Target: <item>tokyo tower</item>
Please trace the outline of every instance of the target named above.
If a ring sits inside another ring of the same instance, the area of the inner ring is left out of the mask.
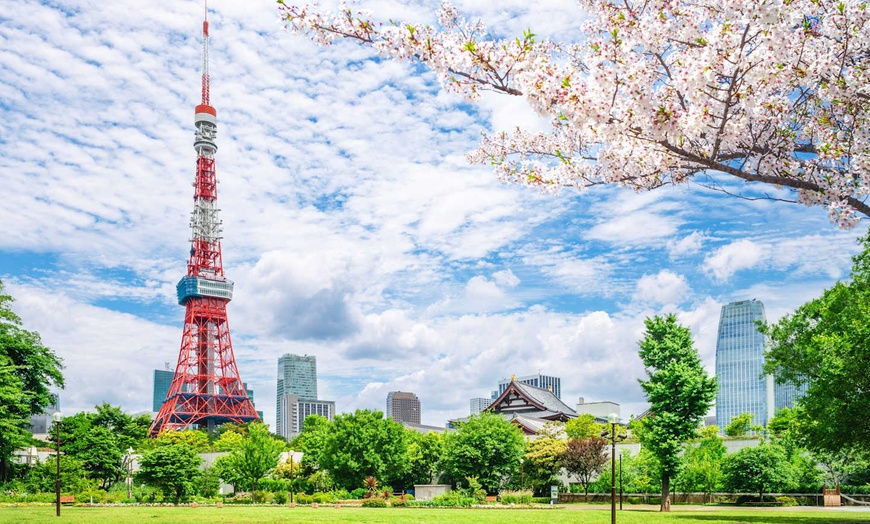
[[[179,356],[170,389],[148,433],[154,438],[163,431],[202,428],[212,429],[224,422],[243,423],[260,419],[242,384],[232,349],[226,307],[233,295],[233,283],[224,276],[220,243],[221,223],[218,217],[215,161],[216,113],[209,100],[209,29],[206,13],[203,23],[202,102],[196,106],[194,119],[195,131],[194,147],[197,153],[194,207],[190,223],[192,234],[187,273],[177,284],[178,301],[186,310]]]

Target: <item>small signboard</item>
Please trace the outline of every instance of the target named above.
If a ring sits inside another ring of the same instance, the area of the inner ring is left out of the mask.
[[[551,505],[555,505],[558,501],[558,486],[554,485],[552,486],[551,487]]]

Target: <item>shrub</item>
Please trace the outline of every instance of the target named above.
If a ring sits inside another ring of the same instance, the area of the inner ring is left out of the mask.
[[[365,488],[356,488],[350,492],[350,496],[354,499],[363,499],[367,491]]]
[[[363,507],[369,507],[384,508],[388,506],[385,500],[377,498],[370,498],[364,500],[362,504]]]
[[[406,494],[401,497],[406,501],[414,501],[415,499],[414,495],[410,494]]]
[[[431,502],[433,506],[454,507],[469,507],[477,503],[476,499],[468,496],[458,490],[456,491],[450,491],[434,498]]]
[[[319,492],[315,492],[312,496],[312,501],[321,504],[328,504],[333,503],[337,500],[334,493]]]
[[[551,497],[533,497],[532,499],[532,503],[545,504],[549,504],[551,501]]]
[[[274,504],[283,505],[287,503],[288,499],[288,493],[281,491],[274,493],[273,502]]]
[[[226,498],[226,503],[231,504],[252,504],[251,493],[247,492],[237,492],[231,497]]]
[[[793,497],[789,496],[778,496],[775,500],[782,506],[797,506],[798,504],[797,500]]]
[[[405,507],[409,504],[408,503],[407,501],[401,498],[394,498],[390,500],[390,506],[393,507]]]
[[[311,504],[313,501],[313,497],[304,493],[301,493],[296,496],[296,502],[300,504]]]
[[[532,504],[533,494],[532,490],[504,490],[499,493],[500,500],[504,504]]]
[[[76,502],[87,503],[91,502],[96,503],[106,503],[108,499],[108,493],[100,489],[93,488],[77,493],[75,496]]]

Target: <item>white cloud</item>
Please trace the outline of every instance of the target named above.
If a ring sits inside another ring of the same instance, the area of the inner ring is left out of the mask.
[[[663,270],[654,275],[644,275],[637,283],[637,289],[633,297],[634,300],[647,303],[670,304],[678,304],[684,300],[691,290],[684,276],[672,272],[668,270]]]
[[[701,249],[705,238],[705,234],[695,231],[692,232],[692,233],[678,240],[670,240],[667,244],[668,251],[671,258],[677,258],[698,253]]]
[[[712,254],[707,256],[705,260],[706,271],[712,274],[716,279],[725,281],[738,271],[753,268],[768,258],[768,251],[766,247],[750,240],[738,240],[730,243],[718,249]]]

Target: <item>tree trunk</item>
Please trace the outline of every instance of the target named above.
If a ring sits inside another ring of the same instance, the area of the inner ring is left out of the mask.
[[[670,501],[669,497],[670,485],[670,478],[668,472],[662,472],[662,484],[661,501],[660,512],[670,512]]]

